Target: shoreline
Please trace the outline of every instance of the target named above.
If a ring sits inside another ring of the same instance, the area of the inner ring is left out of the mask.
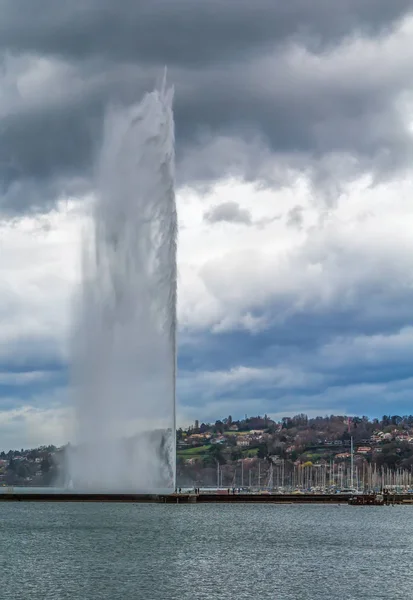
[[[86,502],[109,503],[141,503],[164,504],[239,504],[243,503],[254,504],[346,504],[358,506],[401,505],[413,505],[413,495],[403,494],[398,495],[388,494],[362,494],[358,495],[346,494],[274,494],[252,493],[218,494],[214,493],[186,494],[144,494],[122,493],[107,493],[43,492],[20,492],[15,489],[0,494],[0,502]]]

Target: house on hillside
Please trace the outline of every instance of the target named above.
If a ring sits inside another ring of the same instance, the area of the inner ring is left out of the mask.
[[[191,435],[185,440],[188,442],[192,444],[202,444],[209,440],[211,438],[211,434],[206,433],[202,434],[201,433],[197,434],[196,433]]]
[[[226,442],[226,438],[223,436],[218,436],[218,437],[211,439],[211,444],[225,444]]]
[[[241,462],[245,465],[250,465],[256,462],[258,460],[254,457],[246,457],[241,459],[240,458],[240,463]]]
[[[356,453],[359,454],[365,455],[371,453],[372,449],[371,447],[367,446],[362,446],[358,448],[357,447]]]

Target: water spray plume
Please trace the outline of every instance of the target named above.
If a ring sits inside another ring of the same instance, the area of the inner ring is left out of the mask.
[[[172,106],[173,89],[166,85],[166,70],[162,83],[155,91],[146,95],[140,104],[125,108],[112,108],[107,115],[96,174],[96,201],[93,208],[92,229],[84,238],[81,293],[76,312],[76,324],[73,344],[74,386],[76,390],[76,440],[69,457],[70,478],[75,489],[151,492],[173,490],[175,486],[175,390],[176,368],[176,290],[177,280],[176,257],[177,222],[174,185],[174,130]]]

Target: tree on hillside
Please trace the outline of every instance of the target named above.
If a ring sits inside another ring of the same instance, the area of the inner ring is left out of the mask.
[[[50,470],[52,466],[52,464],[50,459],[48,455],[45,455],[42,460],[40,468],[41,468],[42,474],[48,473]]]
[[[217,433],[223,434],[224,432],[225,427],[223,422],[220,420],[218,420],[215,422],[214,431]]]
[[[231,459],[232,461],[236,461],[242,458],[242,451],[239,447],[235,447],[231,449],[231,454],[230,452]]]
[[[23,479],[25,479],[30,476],[30,472],[28,467],[25,463],[21,462],[17,465],[16,470],[16,472],[17,476]]]
[[[218,444],[214,444],[209,447],[206,457],[207,458],[208,458],[210,463],[218,463],[222,465],[226,463],[225,456],[224,456],[222,448]]]
[[[257,453],[257,457],[263,459],[267,458],[268,456],[268,449],[266,444],[259,444]]]

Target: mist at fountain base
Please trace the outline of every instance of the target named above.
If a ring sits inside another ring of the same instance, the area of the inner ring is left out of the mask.
[[[68,459],[70,465],[69,476],[65,483],[68,488],[80,492],[92,491],[98,493],[118,492],[123,493],[136,493],[165,494],[175,491],[172,443],[173,431],[155,431],[148,433],[137,433],[134,438],[105,440],[105,443],[92,443],[71,447]]]
[[[75,391],[75,440],[68,453],[68,485],[75,491],[165,493],[175,490],[176,286],[176,242],[177,224],[174,185],[174,130],[172,108],[173,91],[164,85],[145,96],[140,104],[125,108],[112,108],[107,114],[102,145],[96,169],[96,195],[89,227],[83,240],[81,288],[76,304],[72,346],[73,384]]]

